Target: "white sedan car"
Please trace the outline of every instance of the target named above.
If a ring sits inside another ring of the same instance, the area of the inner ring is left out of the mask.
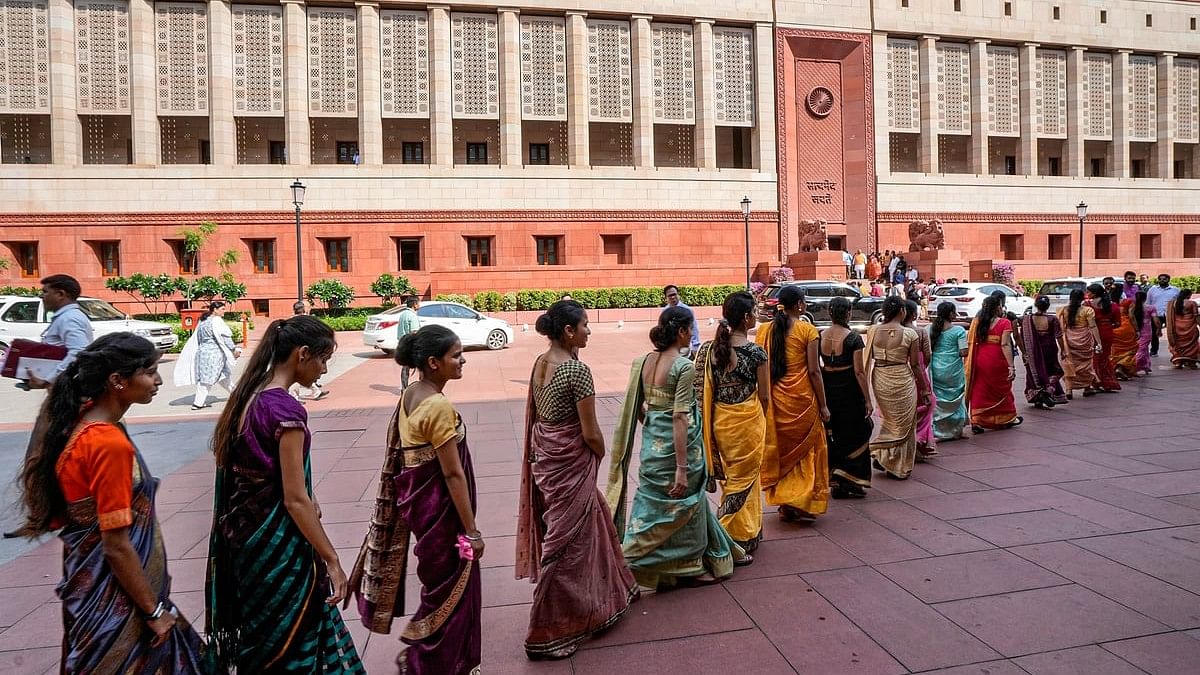
[[[492,350],[502,349],[514,339],[514,333],[508,322],[489,317],[458,303],[437,301],[421,302],[417,313],[422,325],[442,325],[452,330],[465,347],[474,346],[484,346]],[[363,333],[363,344],[379,349],[389,354],[394,351],[398,342],[397,329],[399,312],[404,308],[400,305],[368,318]]]
[[[106,334],[127,331],[147,338],[162,352],[168,351],[176,345],[178,338],[170,325],[157,322],[127,319],[125,314],[103,300],[81,297],[76,301],[83,313],[91,320],[94,337],[99,337]],[[49,325],[53,313],[46,311],[39,297],[0,296],[0,350],[5,350],[11,341],[19,338],[38,341]]]
[[[950,301],[956,305],[956,321],[969,321],[975,317],[982,307],[983,299],[998,290],[1006,295],[1005,309],[1019,316],[1033,310],[1034,299],[1019,291],[999,283],[959,283],[943,285],[937,288],[930,298],[929,307],[931,317],[935,313],[937,305],[944,301]]]

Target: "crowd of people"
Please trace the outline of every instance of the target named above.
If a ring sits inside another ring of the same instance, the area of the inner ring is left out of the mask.
[[[535,323],[549,344],[530,369],[514,572],[536,583],[525,643],[529,659],[560,659],[572,655],[584,640],[616,624],[641,593],[718,583],[753,561],[763,535],[764,502],[786,523],[807,524],[827,512],[829,499],[862,499],[876,474],[903,481],[945,441],[1021,425],[1013,391],[1018,355],[1025,365],[1025,401],[1041,410],[1121,387],[1120,381],[1150,374],[1158,330],[1165,329],[1174,367],[1196,369],[1200,360],[1197,302],[1163,275],[1146,291],[1132,280],[1076,292],[1056,315],[1043,295],[1025,317],[1006,314],[1002,292],[989,296],[968,329],[956,324],[953,304],[939,304],[928,328],[918,325],[919,304],[894,294],[883,301],[882,320],[863,336],[850,329],[848,299],[830,302],[831,325],[821,330],[804,320],[807,300],[799,286],[784,285],[772,320],[756,327],[755,297],[742,290],[726,297],[714,339],[702,342],[695,316],[672,285],[663,290],[667,305],[649,334],[650,350],[634,359],[616,432],[608,443],[597,419],[595,385],[583,354],[591,335],[586,308],[569,298],[554,303]],[[108,334],[75,351],[53,382],[35,425],[21,477],[25,522],[17,534],[32,537],[61,529],[65,575],[57,589],[64,615],[63,672],[363,672],[363,665],[339,609],[356,602],[359,619],[371,632],[390,633],[394,618],[404,615],[409,552],[414,555],[421,593],[399,638],[407,645],[396,660],[401,673],[467,675],[480,672],[481,562],[486,540],[477,523],[476,485],[465,425],[444,387],[463,376],[466,360],[460,340],[445,326],[417,326],[414,310],[395,351],[396,362],[420,377],[405,385],[389,424],[375,507],[357,559],[347,574],[325,531],[313,489],[307,413],[289,390],[314,386],[337,346],[331,328],[304,313],[270,323],[217,421],[212,443],[216,469],[206,585],[206,644],[171,602],[167,557],[154,508],[157,484],[121,422],[131,405],[150,403],[161,384],[155,346],[133,333]],[[216,333],[216,356],[197,353],[196,361],[222,363],[199,374],[205,387],[221,379],[229,345]],[[603,484],[598,470],[606,454],[611,466]]]

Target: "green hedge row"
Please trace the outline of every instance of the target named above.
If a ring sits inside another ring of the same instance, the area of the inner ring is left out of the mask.
[[[462,294],[445,294],[435,296],[435,300],[461,303],[482,312],[515,311],[542,311],[567,294],[587,308],[592,309],[649,308],[663,306],[662,287],[624,287],[558,290],[554,289],[530,289],[503,294],[493,291],[480,292],[473,297]],[[743,285],[713,285],[709,286],[680,286],[681,301],[691,306],[720,306],[729,294],[744,289]]]
[[[1183,275],[1172,278],[1171,283],[1177,287],[1182,289],[1186,288],[1195,291],[1200,291],[1200,275]],[[1044,282],[1041,280],[1022,280],[1018,282],[1022,287],[1027,296],[1036,296],[1040,291]]]

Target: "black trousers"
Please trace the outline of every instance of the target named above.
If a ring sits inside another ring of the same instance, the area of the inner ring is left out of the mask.
[[[1154,323],[1152,329],[1150,351],[1152,356],[1158,354],[1160,343],[1160,335],[1163,328],[1163,318],[1156,316],[1154,318]]]

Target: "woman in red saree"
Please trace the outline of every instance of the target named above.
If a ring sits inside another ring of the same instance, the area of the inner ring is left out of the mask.
[[[1197,303],[1190,299],[1193,291],[1184,288],[1174,302],[1169,303],[1166,323],[1173,365],[1178,369],[1186,367],[1196,370],[1200,364],[1200,336],[1197,324],[1198,314]]]
[[[1003,429],[1019,425],[1024,421],[1017,413],[1012,388],[1015,372],[1013,361],[1013,326],[1004,315],[1004,309],[998,298],[990,296],[984,299],[982,308],[972,323],[968,335],[969,352],[966,361],[966,388],[973,433],[980,434],[989,429]]]
[[[590,333],[585,309],[574,300],[560,300],[536,321],[536,330],[550,339],[550,348],[536,360],[531,373],[526,413],[526,439],[517,535],[516,576],[536,582],[525,648],[529,659],[568,658],[586,638],[615,624],[638,595],[638,587],[624,559],[612,515],[597,487],[598,468],[606,450],[603,435],[596,417],[595,391],[590,368],[576,358],[579,350],[586,347]]]
[[[1114,334],[1121,323],[1121,309],[1111,301],[1109,293],[1099,284],[1092,284],[1087,288],[1089,299],[1086,304],[1094,310],[1096,323],[1100,336],[1100,350],[1093,358],[1093,367],[1098,378],[1101,391],[1112,393],[1122,390],[1112,362]]]

